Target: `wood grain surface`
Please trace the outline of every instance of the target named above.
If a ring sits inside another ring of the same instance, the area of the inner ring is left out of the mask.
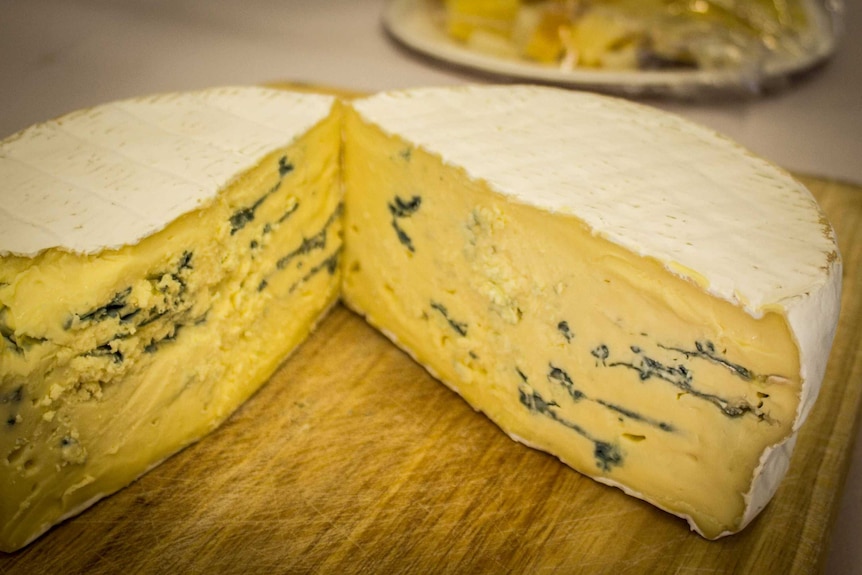
[[[821,568],[858,423],[862,373],[862,188],[804,177],[835,226],[845,262],[842,317],[821,396],[801,434],[789,473],[772,502],[756,521],[740,534],[712,542],[701,539],[681,520],[577,474],[552,457],[515,443],[352,313],[339,306],[263,388],[218,430],[122,490],[13,555],[0,555],[0,574],[83,573],[464,573],[814,573]]]

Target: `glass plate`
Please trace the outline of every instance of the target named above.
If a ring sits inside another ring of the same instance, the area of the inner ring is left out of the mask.
[[[810,69],[830,56],[834,50],[837,41],[842,5],[840,0],[812,1],[812,17],[811,38],[806,40],[811,49],[799,54],[776,55],[742,69],[724,70],[662,70],[658,71],[577,69],[569,70],[524,61],[496,57],[468,49],[446,36],[441,24],[444,18],[442,3],[437,0],[389,0],[383,12],[384,26],[395,39],[409,48],[434,59],[468,69],[512,80],[540,82],[634,96],[655,95],[682,97],[695,97],[732,92],[758,94],[767,89],[780,86],[792,76]]]

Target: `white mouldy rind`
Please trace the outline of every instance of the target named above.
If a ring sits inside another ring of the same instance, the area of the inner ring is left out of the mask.
[[[577,216],[597,234],[642,256],[653,257],[680,276],[695,270],[688,278],[698,283],[705,277],[710,294],[743,307],[751,315],[758,318],[765,308],[817,287],[829,254],[837,254],[831,231],[809,191],[785,171],[757,157],[725,137],[675,115],[624,100],[555,88],[517,86],[434,88],[385,93],[352,104],[363,117],[385,130],[440,156],[445,163],[463,168],[470,177],[484,181],[504,197],[548,211]],[[797,232],[788,238],[785,227],[765,215],[786,214]],[[739,253],[748,256],[747,269],[739,270]],[[511,167],[504,158],[525,158]],[[750,250],[748,242],[756,242],[758,250]]]
[[[239,173],[255,165],[270,151],[288,144],[328,115],[336,98],[260,87],[235,87],[231,86],[180,94],[170,93],[117,101],[82,110],[31,127],[0,141],[0,178],[6,190],[0,215],[0,255],[34,256],[51,247],[85,255],[134,244],[183,214],[206,206]],[[50,166],[37,165],[45,157],[53,158]]]

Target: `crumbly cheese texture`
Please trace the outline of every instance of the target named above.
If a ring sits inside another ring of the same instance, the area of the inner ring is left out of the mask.
[[[17,135],[0,146],[0,176],[4,192],[0,271],[0,549],[8,551],[21,547],[59,521],[120,488],[173,453],[211,431],[260,386],[338,298],[341,209],[339,174],[340,106],[330,98],[250,88],[223,89],[121,102],[74,114]]]
[[[579,471],[684,517],[707,538],[736,532],[752,519],[772,496],[788,464],[797,429],[808,413],[823,375],[839,310],[841,265],[831,228],[807,191],[789,176],[712,133],[667,114],[605,97],[527,85],[429,89],[383,94],[343,107],[332,98],[257,88],[226,88],[116,102],[31,128],[0,143],[0,419],[0,550],[16,550],[61,520],[117,489],[218,425],[264,382],[340,297],[515,439],[552,453]]]
[[[617,100],[547,88],[508,86],[418,90],[385,94],[356,102],[346,119],[344,180],[346,188],[343,299],[514,438],[552,453],[576,469],[688,519],[693,528],[710,539],[740,530],[767,504],[785,471],[797,430],[811,407],[825,369],[839,309],[841,266],[833,232],[808,192],[788,175],[712,133],[673,116]]]

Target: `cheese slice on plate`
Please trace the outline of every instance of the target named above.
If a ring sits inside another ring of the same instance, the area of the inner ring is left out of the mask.
[[[343,299],[515,439],[554,454],[579,471],[688,519],[692,527],[709,539],[740,530],[763,508],[786,470],[796,433],[811,407],[824,373],[839,310],[841,266],[833,231],[807,190],[785,173],[709,131],[665,113],[620,100],[550,88],[501,86],[429,89],[383,94],[356,102],[346,115]]]
[[[490,86],[415,90],[382,94],[344,106],[328,97],[259,88],[225,88],[115,102],[33,127],[0,143],[0,411],[0,549],[16,550],[56,523],[112,492],[218,425],[266,379],[340,297],[515,439],[553,454],[577,470],[685,518],[702,535],[712,538],[740,530],[768,503],[786,470],[796,433],[814,402],[831,346],[840,300],[841,263],[832,230],[809,193],[785,173],[703,128],[649,108],[601,96],[530,86]]]
[[[340,105],[332,98],[256,88],[226,88],[179,95],[167,95],[112,103],[30,128],[0,143],[0,180],[4,199],[0,227],[0,550],[18,549],[57,522],[123,486],[179,449],[209,432],[266,381],[286,355],[299,344],[338,297],[341,207],[339,179]]]

